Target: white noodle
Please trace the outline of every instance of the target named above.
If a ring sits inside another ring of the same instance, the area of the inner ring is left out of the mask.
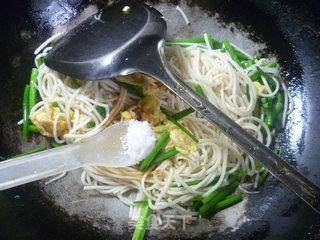
[[[183,119],[183,124],[199,138],[196,151],[185,154],[179,153],[174,157],[163,162],[156,168],[143,173],[138,170],[136,166],[124,168],[104,168],[92,166],[86,166],[81,175],[81,181],[86,191],[96,190],[101,193],[116,196],[124,203],[130,206],[129,217],[136,221],[139,215],[140,207],[133,205],[133,201],[147,198],[150,208],[156,211],[160,211],[169,208],[175,209],[179,213],[197,214],[186,209],[182,206],[196,196],[207,195],[224,185],[228,184],[229,175],[240,169],[255,179],[251,186],[257,185],[259,173],[264,169],[256,169],[254,159],[248,156],[216,128],[196,114],[190,114]],[[253,116],[253,111],[259,96],[273,96],[279,91],[279,81],[275,78],[276,89],[272,91],[266,79],[261,78],[264,86],[264,93],[259,93],[249,76],[257,66],[273,74],[278,69],[265,68],[266,59],[261,59],[252,66],[244,70],[226,53],[218,49],[211,49],[208,35],[204,34],[205,44],[187,44],[183,47],[172,44],[166,48],[166,55],[169,64],[175,73],[192,86],[200,85],[209,100],[251,134],[269,147],[273,138],[268,126],[263,122],[264,112],[258,117]],[[53,128],[52,135],[56,142],[62,142],[73,143],[97,134],[107,126],[113,123],[115,119],[119,119],[119,113],[125,109],[126,104],[136,104],[137,98],[127,93],[112,81],[90,82],[80,82],[81,86],[75,87],[71,85],[75,80],[57,73],[42,64],[39,68],[39,73],[36,87],[42,100],[31,109],[30,114],[31,121],[43,110],[49,118],[53,114]],[[176,112],[185,109],[187,105],[167,89],[155,94],[162,106]],[[36,50],[38,54],[36,58],[45,57],[50,48],[47,44],[57,39],[61,35],[56,35],[49,39]],[[288,95],[286,86],[281,82],[285,95],[283,123],[284,124],[288,106]],[[65,120],[67,127],[63,135],[57,125]],[[101,116],[97,110],[98,105],[106,110],[106,116]],[[189,20],[178,5],[177,10],[181,13],[187,24]],[[137,192],[136,199],[127,196],[129,192]],[[240,190],[252,194],[241,185]],[[95,124],[92,128],[86,127],[90,122]],[[262,127],[266,133],[265,138],[261,132]],[[155,80],[148,78],[149,82],[155,84]],[[53,102],[57,103],[58,107],[52,107]],[[247,87],[249,91],[249,100],[246,91]],[[211,182],[218,179],[214,184]]]
[[[39,54],[41,50],[43,50],[46,46],[52,42],[53,42],[59,38],[63,35],[63,32],[59,32],[61,33],[58,33],[52,36],[40,45],[34,52],[35,55]]]
[[[187,25],[191,24],[190,23],[190,22],[187,17],[186,15],[180,7],[181,6],[176,6],[176,9],[182,16]]]

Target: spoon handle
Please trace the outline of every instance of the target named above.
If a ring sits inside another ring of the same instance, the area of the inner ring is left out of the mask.
[[[185,83],[177,78],[169,69],[169,67],[165,61],[163,43],[160,42],[159,47],[159,55],[160,53],[159,66],[162,62],[164,68],[160,67],[147,69],[149,67],[145,67],[145,73],[159,80],[193,108],[211,123],[217,127],[240,147],[254,158],[263,164],[271,173],[274,176],[283,183],[309,205],[320,215],[320,207],[319,203],[320,193],[320,188],[300,173],[293,167],[260,142],[227,116],[211,103],[199,95]]]
[[[80,145],[70,145],[48,150],[43,152],[33,154],[0,162],[0,190],[3,190],[20,185],[34,181],[45,178],[67,171],[81,167],[84,164],[78,160],[82,158],[76,156],[78,155]]]

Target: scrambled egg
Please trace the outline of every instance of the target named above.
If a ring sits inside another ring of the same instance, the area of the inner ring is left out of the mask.
[[[51,113],[49,117],[47,113],[45,107],[41,107],[39,110],[34,113],[31,119],[31,120],[40,131],[43,135],[51,137],[53,136],[53,126],[55,117],[59,112],[60,114],[60,109],[57,107],[50,107]],[[57,125],[57,135],[60,137],[67,133],[68,131],[68,127],[67,122],[65,116],[61,116],[58,120]],[[71,117],[73,116],[72,112],[71,114],[70,113]]]
[[[263,93],[264,92],[265,86],[261,84],[257,81],[254,81],[253,83],[258,93]]]
[[[162,133],[166,130],[170,132],[170,140],[167,147],[174,146],[181,154],[188,155],[193,152],[197,151],[197,144],[185,133],[174,124],[167,119],[160,109],[160,103],[157,97],[158,96],[163,93],[166,89],[163,85],[159,84],[156,80],[147,76],[139,74],[135,74],[123,77],[117,80],[124,82],[136,85],[142,87],[144,91],[147,95],[139,101],[134,113],[132,110],[127,110],[121,113],[121,120],[128,120],[137,118],[143,121],[148,121],[153,128],[154,132],[158,134]]]
[[[152,126],[156,126],[160,124],[162,121],[166,120],[166,116],[161,112],[160,108],[160,104],[159,100],[155,97],[151,95],[148,95],[139,101],[138,106],[138,110],[141,115],[141,120],[146,121],[148,121]]]
[[[121,114],[121,121],[132,120],[132,119],[136,119],[136,115],[134,111],[130,110],[126,110],[128,111],[123,111]]]
[[[185,155],[189,155],[192,151],[193,152],[197,151],[197,143],[194,142],[192,138],[191,138],[184,132],[171,122],[167,122],[165,125],[165,127],[170,133],[170,141],[168,145],[172,145],[181,153]]]

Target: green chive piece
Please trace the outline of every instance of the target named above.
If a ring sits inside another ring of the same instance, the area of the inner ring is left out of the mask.
[[[262,167],[261,163],[257,161],[255,161],[255,166],[256,170],[260,170]]]
[[[39,57],[41,58],[36,59],[36,67],[39,68],[44,62],[44,57]]]
[[[30,150],[24,152],[13,157],[14,158],[16,158],[28,155],[39,152],[44,151],[46,148],[46,146],[39,145],[41,146],[38,146]]]
[[[96,109],[98,113],[99,113],[102,118],[105,118],[106,116],[106,109],[105,108],[101,106],[97,106]]]
[[[191,108],[187,108],[177,113],[172,116],[174,119],[179,120],[185,117],[194,112],[194,109]]]
[[[259,72],[255,71],[254,70],[252,74],[251,72],[249,76],[250,78],[253,82],[258,81],[260,83],[262,83],[261,78],[261,74],[260,76]]]
[[[141,209],[139,217],[133,234],[132,240],[144,240],[146,237],[148,229],[149,221],[153,211],[152,210],[148,205],[147,203],[141,206]]]
[[[31,110],[36,103],[37,101],[37,90],[35,86],[37,81],[38,71],[38,69],[36,68],[32,68],[31,74],[30,77],[30,82],[29,99],[29,110]]]
[[[271,114],[266,114],[264,119],[264,123],[265,122],[267,126],[272,128],[274,125],[274,121],[275,119],[273,115]]]
[[[23,128],[22,135],[23,139],[27,139],[29,135],[29,100],[30,86],[28,85],[26,85],[24,89],[23,102]]]
[[[196,92],[200,95],[207,99],[207,97],[201,85],[199,84],[198,84],[194,87]]]
[[[61,147],[67,144],[63,143],[60,143],[52,142],[50,143],[53,148]]]
[[[146,204],[149,202],[146,200],[136,200],[138,201],[134,201],[133,204],[136,205]]]
[[[203,180],[197,179],[192,180],[185,183],[189,186],[197,185],[198,184]],[[211,186],[215,184],[216,184],[216,183],[219,179],[219,177],[215,177],[217,178],[213,178],[215,179],[206,186]]]
[[[131,94],[138,97],[143,98],[145,95],[143,91],[143,88],[139,86],[132,84],[130,84],[128,83],[115,80],[114,79],[115,84],[116,82],[117,84],[125,89]]]
[[[231,176],[229,179],[229,184],[225,186],[219,188],[215,191],[210,194],[202,199],[202,202],[205,204],[209,203],[211,201],[216,198],[217,193],[219,195],[220,192],[226,191],[235,185],[233,184],[235,183],[239,184],[238,179],[236,176]]]
[[[55,108],[59,107],[58,102],[55,101],[51,103],[52,108],[53,107],[57,107]]]
[[[272,91],[274,91],[276,87],[275,83],[271,74],[263,72],[261,68],[257,66],[256,68],[258,73],[265,78],[269,85]]]
[[[229,195],[235,191],[239,184],[239,182],[237,181],[230,184],[228,185],[220,188],[208,196],[212,195],[211,196],[211,200],[205,203],[202,201],[204,204],[200,207],[199,212],[199,213],[201,216],[205,216],[209,214],[214,210],[217,203],[223,200]]]
[[[222,48],[226,50],[229,54],[232,59],[237,63],[238,63],[239,66],[242,67],[241,63],[233,47],[228,40],[225,39],[223,42],[223,46]]]
[[[260,177],[258,181],[258,186],[260,186],[260,187],[264,185],[269,175],[269,172],[266,168],[260,175]]]
[[[91,128],[95,127],[95,122],[91,121],[87,123],[86,126],[87,128]]]
[[[71,79],[71,86],[74,88],[80,88],[82,86],[83,82],[83,81],[78,79],[72,78]]]
[[[250,97],[249,84],[246,84],[246,96],[248,100],[249,101],[250,101]]]
[[[166,41],[166,44],[181,43],[190,43],[190,44],[194,43],[198,43],[202,44],[205,43],[204,37],[202,36],[203,37],[198,37],[186,38],[182,38],[170,39]]]
[[[278,66],[276,62],[275,61],[271,61],[267,63],[266,66],[270,68],[276,68]]]
[[[249,60],[241,61],[241,66],[245,69],[253,65],[254,63],[254,61],[250,59]]]
[[[159,164],[168,159],[172,157],[173,157],[179,153],[176,149],[175,147],[170,147],[172,148],[167,149],[161,153],[155,158],[154,163],[155,164]]]
[[[172,44],[183,46],[188,46],[192,44],[201,44],[205,45],[205,40],[203,36],[200,37],[184,38],[171,39],[167,41],[166,42],[167,45],[174,45]],[[210,46],[214,49],[221,49],[222,45],[222,43],[209,34],[208,37],[209,42]]]
[[[152,150],[150,154],[139,164],[139,170],[144,172],[144,171],[148,170],[149,166],[151,166],[152,163],[159,152],[166,146],[170,139],[170,133],[167,131],[164,132],[158,136],[155,146]]]
[[[249,63],[251,62],[249,61],[253,61],[253,59],[249,59],[251,58],[244,53],[239,50],[235,47],[233,46],[234,51],[238,58],[241,62],[246,61]]]
[[[175,119],[174,119],[172,115],[173,115],[171,112],[166,109],[162,107],[160,107],[161,111],[166,115],[169,120],[173,123],[181,130],[185,133],[192,139],[193,139],[194,142],[198,143],[199,141],[193,133],[192,133],[188,130],[181,124]]]
[[[28,128],[29,130],[29,132],[38,133],[41,131],[33,124],[30,124]]]
[[[242,201],[243,199],[243,198],[242,194],[238,193],[240,194],[234,194],[229,196],[223,200],[217,203],[210,213],[210,214],[214,214],[225,209],[234,205]]]

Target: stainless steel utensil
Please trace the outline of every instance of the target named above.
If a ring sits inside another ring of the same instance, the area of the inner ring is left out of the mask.
[[[76,78],[95,81],[126,75],[137,72],[141,72],[159,80],[186,102],[211,123],[217,127],[255,159],[259,161],[278,179],[320,214],[320,188],[305,177],[294,168],[249,134],[216,107],[199,95],[171,72],[165,60],[164,49],[166,30],[166,22],[158,11],[146,5],[132,1],[120,1],[113,5],[103,9],[97,14],[92,16],[70,31],[60,40],[48,56],[45,62],[47,66],[59,72]]]

